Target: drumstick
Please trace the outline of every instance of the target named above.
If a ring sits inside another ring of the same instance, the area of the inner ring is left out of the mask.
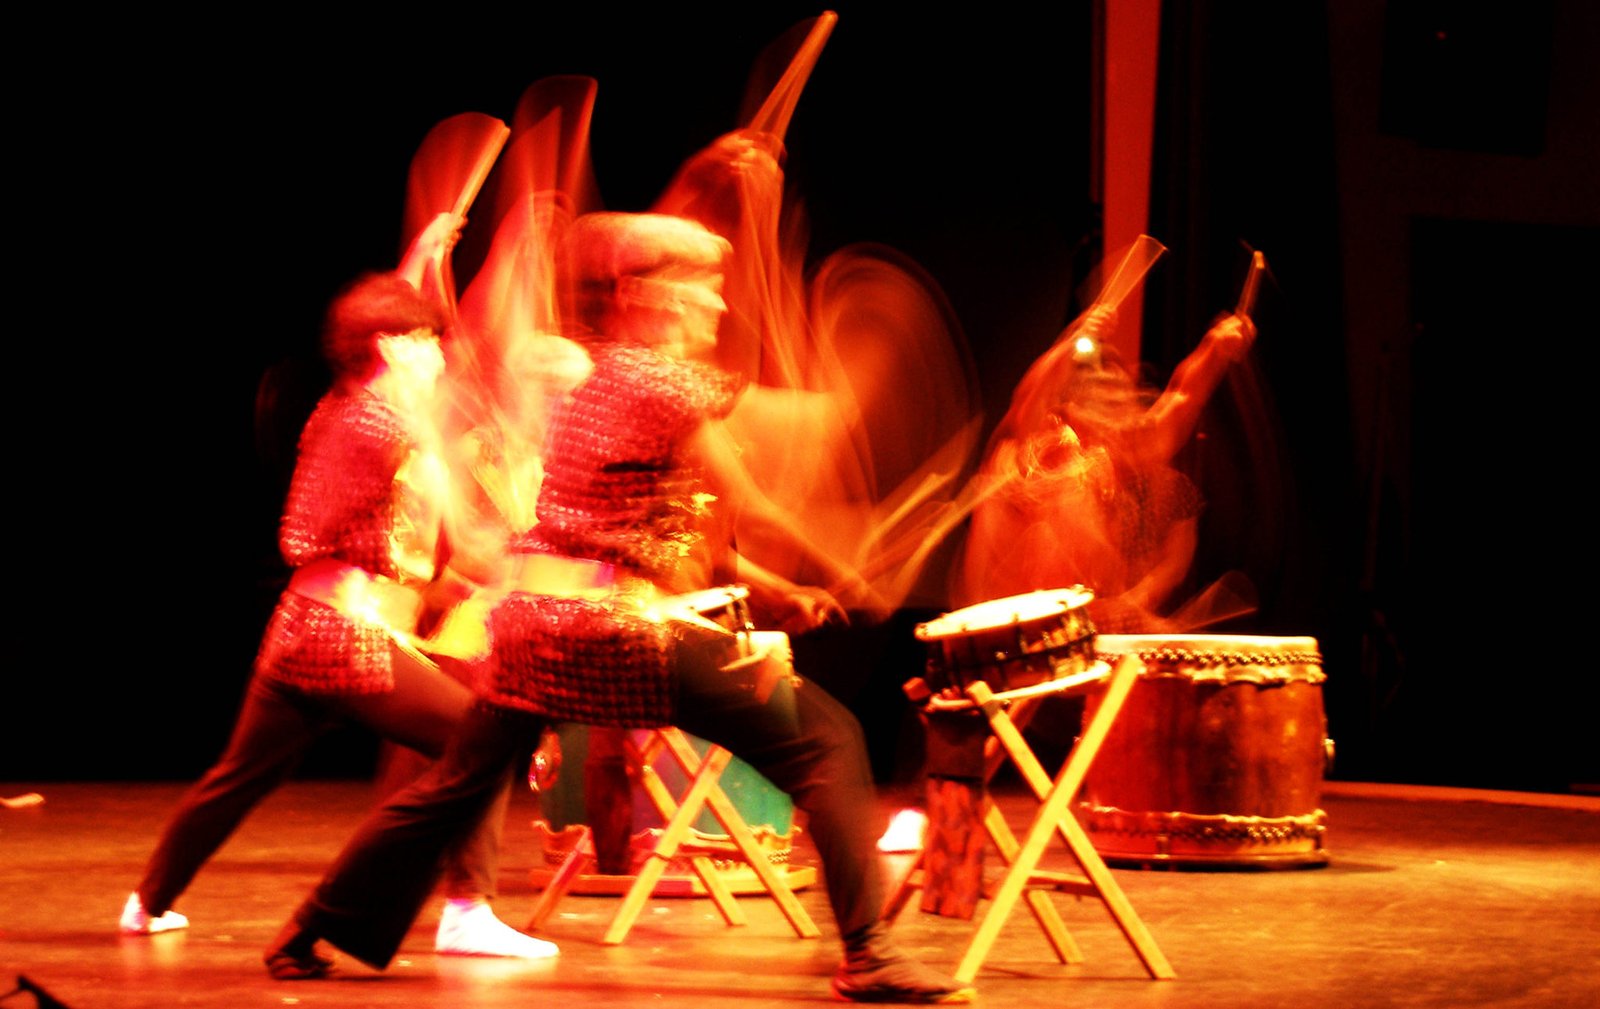
[[[504,123],[498,123],[499,128],[491,132],[480,149],[451,211],[455,216],[464,218],[469,208],[475,200],[508,139],[511,131]]]
[[[1249,317],[1253,311],[1257,296],[1261,277],[1265,270],[1265,258],[1261,251],[1257,250],[1252,252],[1251,261],[1235,311],[1236,315]]]
[[[413,259],[419,252],[415,244],[443,201],[428,185],[431,180],[448,195],[452,183],[457,185],[450,211],[460,227],[510,135],[510,129],[504,122],[480,113],[462,113],[437,123],[428,133],[413,160],[409,179],[405,226],[411,248],[405,253],[399,270],[404,275],[414,268]],[[447,251],[438,268],[441,289],[438,293],[450,323],[455,324],[458,309],[451,261]],[[463,161],[449,156],[464,150],[467,155],[465,173],[457,173],[453,169]]]
[[[441,121],[429,130],[413,157],[407,183],[407,196],[403,239],[410,244],[434,217],[446,211],[463,218],[479,193],[510,135],[510,128],[502,121],[481,113],[461,113]]]
[[[974,480],[969,482],[955,499],[949,502],[931,528],[914,530],[900,536],[858,569],[857,574],[864,579],[871,579],[894,567],[904,571],[918,571],[923,562],[960,523],[986,500],[1019,478],[1020,474],[1011,474],[1004,480]],[[841,582],[828,587],[832,594],[848,591],[849,583]]]
[[[1103,287],[1090,308],[1105,306],[1116,308],[1141,281],[1148,271],[1166,250],[1165,246],[1151,236],[1141,234],[1125,254],[1116,271]]]
[[[806,37],[800,45],[783,75],[758,110],[747,123],[747,128],[770,134],[781,141],[785,134],[801,92],[838,18],[837,13],[827,11],[815,19]]]
[[[496,127],[484,139],[475,159],[452,208],[452,214],[459,221],[464,222],[468,210],[475,200],[512,132],[503,122],[495,121],[492,125]],[[443,294],[447,299],[447,309],[452,322],[458,313],[453,272],[447,259],[443,274],[450,279]]]

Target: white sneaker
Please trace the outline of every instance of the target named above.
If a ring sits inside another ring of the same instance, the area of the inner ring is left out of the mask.
[[[555,944],[519,932],[497,919],[487,901],[451,899],[444,906],[436,935],[435,949],[437,953],[448,955],[511,957],[526,959],[542,959],[557,956],[559,951]]]
[[[187,917],[173,910],[169,910],[153,918],[148,915],[137,892],[133,892],[128,898],[121,915],[119,925],[122,932],[127,934],[146,935],[171,931],[187,928],[189,924]]]
[[[909,853],[921,851],[924,844],[924,836],[927,825],[927,817],[922,811],[912,808],[904,808],[894,814],[887,829],[877,842],[877,849],[884,853]]]

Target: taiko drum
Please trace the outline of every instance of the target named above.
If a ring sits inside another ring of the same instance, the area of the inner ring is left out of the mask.
[[[1203,867],[1294,867],[1326,864],[1323,842],[1326,816],[1320,805],[1324,770],[1331,752],[1322,697],[1323,674],[1317,640],[1311,637],[1098,635],[1096,655],[1112,663],[1132,654],[1143,669],[1086,779],[1077,812],[1096,848],[1108,861]]]

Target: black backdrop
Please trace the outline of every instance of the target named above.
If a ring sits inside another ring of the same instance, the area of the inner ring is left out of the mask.
[[[821,9],[776,3],[731,14],[515,13],[467,3],[427,22],[374,13],[365,23],[237,8],[225,20],[169,22],[147,13],[41,27],[17,39],[44,57],[14,91],[7,118],[13,174],[11,496],[14,657],[0,704],[0,780],[195,777],[221,749],[282,574],[273,543],[283,477],[282,436],[258,440],[255,397],[268,367],[309,376],[321,307],[340,282],[395,260],[407,161],[431,125],[462,110],[509,117],[524,87],[546,74],[588,74],[600,81],[592,144],[603,199],[616,210],[646,207],[685,156],[733,125],[748,68],[763,45]],[[1243,563],[1267,592],[1251,633],[1317,635],[1327,656],[1329,716],[1347,777],[1547,788],[1584,779],[1575,733],[1515,717],[1510,760],[1481,741],[1501,728],[1492,672],[1468,695],[1448,673],[1414,675],[1438,651],[1426,640],[1375,637],[1360,581],[1368,476],[1353,471],[1336,248],[1327,41],[1321,6],[1175,4],[1166,16],[1152,229],[1172,250],[1148,286],[1146,350],[1159,377],[1192,346],[1207,316],[1231,303],[1246,242],[1274,257],[1256,369],[1282,485],[1256,521],[1213,527],[1201,554],[1215,568]],[[1091,17],[1087,2],[1041,18],[998,5],[952,19],[890,4],[840,4],[840,19],[790,129],[788,175],[810,208],[817,255],[852,241],[883,241],[916,259],[940,282],[967,330],[991,423],[1003,410],[1015,381],[1073,310],[1072,293],[1098,241],[1090,182]],[[908,639],[912,616],[849,640],[820,642],[830,683],[866,721],[881,771],[903,775],[898,684],[918,658]],[[311,759],[308,773],[362,773],[371,740],[345,733]],[[1362,647],[1377,644],[1388,667],[1409,663],[1408,696],[1392,707]],[[1419,615],[1438,598],[1393,582],[1388,614]],[[1478,760],[1439,752],[1463,724]],[[1450,297],[1451,282],[1435,280],[1430,296]]]
[[[445,116],[471,110],[509,118],[524,87],[551,73],[587,74],[599,80],[592,148],[603,201],[614,209],[644,209],[686,156],[734,125],[747,74],[761,48],[821,8],[773,4],[735,14],[511,13],[466,5],[429,24],[381,13],[365,24],[247,12],[229,23],[96,23],[92,39],[56,35],[42,43],[60,55],[18,108],[12,131],[30,154],[18,230],[32,247],[30,300],[44,309],[20,334],[17,477],[19,576],[29,597],[54,601],[31,627],[6,706],[28,729],[4,734],[0,779],[190,777],[204,768],[223,744],[281,575],[273,544],[285,462],[279,436],[257,442],[257,386],[269,366],[315,381],[314,336],[326,298],[354,273],[395,263],[408,159],[429,128]],[[968,329],[988,395],[1002,404],[1020,371],[1051,339],[1065,315],[1073,255],[1090,236],[1088,9],[1046,22],[992,14],[957,22],[846,5],[790,128],[788,174],[810,209],[816,254],[853,241],[884,242],[914,257],[942,283]],[[367,743],[356,738],[312,759],[310,772],[360,769]]]

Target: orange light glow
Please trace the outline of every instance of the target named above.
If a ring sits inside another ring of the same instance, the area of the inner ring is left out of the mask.
[[[1117,307],[1135,291],[1164,248],[1143,235],[1118,263],[1087,311],[1073,322],[1025,374],[989,445],[979,477],[965,497],[974,512],[957,573],[956,596],[967,604],[1081,583],[1096,594],[1090,609],[1100,630],[1139,632],[1183,630],[1251,610],[1252,588],[1235,577],[1223,579],[1179,612],[1176,592],[1189,574],[1197,544],[1199,491],[1172,461],[1191,436],[1207,399],[1253,340],[1254,326],[1237,314],[1215,324],[1163,391],[1144,387],[1135,381],[1116,350]]]
[[[955,499],[972,474],[980,421],[975,369],[953,311],[931,276],[891,248],[859,246],[837,250],[807,271],[807,235],[803,207],[783,186],[783,136],[836,21],[831,13],[795,26],[757,59],[745,97],[745,123],[686,161],[652,209],[698,221],[731,243],[721,295],[727,306],[711,353],[719,366],[750,381],[727,423],[753,485],[809,535],[810,559],[734,518],[739,553],[796,584],[822,585],[858,614],[881,615],[913,596],[931,553],[964,516]],[[588,77],[557,77],[537,82],[523,94],[509,129],[477,113],[453,117],[431,132],[414,160],[405,232],[414,237],[441,211],[462,215],[482,187],[460,242],[478,260],[460,297],[438,423],[452,473],[449,537],[459,563],[492,582],[508,539],[535,524],[542,441],[552,406],[588,374],[590,360],[572,332],[556,249],[574,217],[599,208],[588,137],[597,87]]]

